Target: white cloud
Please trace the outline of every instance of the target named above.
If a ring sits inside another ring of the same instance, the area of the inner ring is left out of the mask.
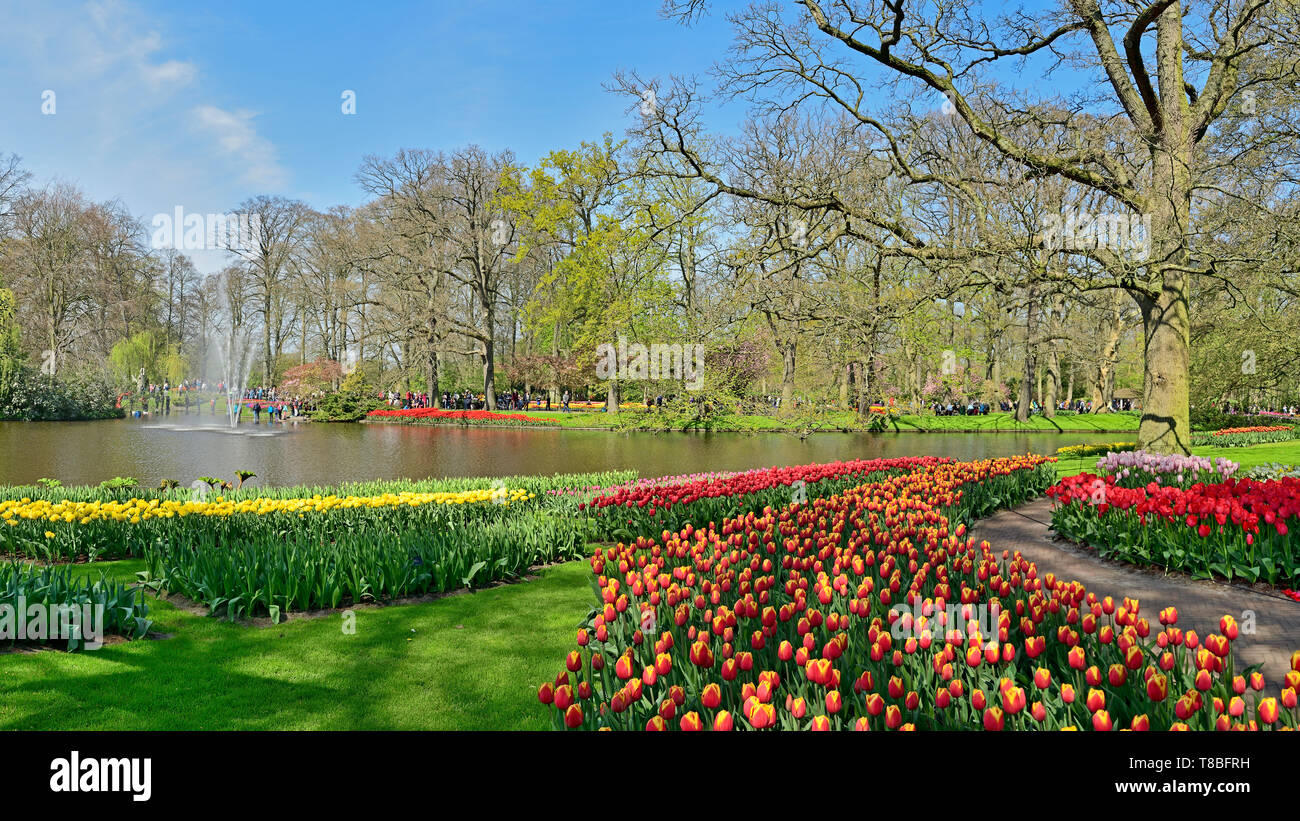
[[[0,151],[19,154],[39,185],[58,178],[76,184],[95,200],[121,199],[134,214],[170,213],[178,205],[195,212],[224,212],[252,194],[283,192],[289,177],[274,143],[259,132],[259,116],[235,89],[206,74],[211,69],[185,51],[198,35],[186,29],[169,27],[168,17],[131,0],[93,0],[83,3],[28,3],[0,0],[0,75],[10,78],[0,85],[0,110],[14,115],[0,114]],[[46,88],[57,93],[57,115],[44,117],[40,108]],[[210,267],[195,259],[201,270]]]
[[[287,175],[278,162],[276,149],[270,141],[259,135],[253,123],[256,113],[248,110],[228,111],[213,105],[202,105],[191,110],[194,127],[210,141],[222,157],[233,161],[242,181],[259,189],[280,189],[285,183]]]

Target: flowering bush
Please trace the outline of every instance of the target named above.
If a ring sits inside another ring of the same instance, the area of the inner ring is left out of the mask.
[[[1276,425],[1272,426],[1259,426],[1227,428],[1209,433],[1192,433],[1191,442],[1193,446],[1238,447],[1286,441],[1296,438],[1296,429],[1289,426]]]
[[[1042,460],[1022,457],[975,463],[932,464],[802,505],[763,509],[704,528],[687,527],[596,552],[591,561],[599,592],[599,609],[577,632],[577,645],[554,680],[541,684],[537,695],[557,727],[575,729],[872,729],[1186,729],[1295,727],[1300,651],[1294,656],[1279,697],[1263,697],[1264,676],[1236,674],[1233,647],[1239,628],[1230,616],[1206,639],[1177,627],[1178,613],[1166,607],[1154,629],[1136,600],[1100,598],[1079,584],[1044,575],[1019,553],[995,552],[967,536],[964,519],[990,498],[1013,505],[1030,492]]]
[[[377,409],[369,412],[366,418],[374,420],[408,422],[458,422],[464,424],[474,423],[538,425],[551,425],[547,420],[518,413],[508,413],[479,410],[446,410],[435,408],[410,408],[408,409]]]
[[[1172,485],[1186,487],[1199,482],[1214,482],[1228,478],[1238,469],[1238,465],[1223,457],[1212,460],[1206,457],[1162,454],[1155,454],[1140,450],[1123,453],[1111,453],[1097,461],[1097,470],[1114,478],[1114,483],[1122,487],[1141,487],[1153,482],[1159,485]]]
[[[1101,555],[1135,563],[1183,571],[1198,577],[1243,578],[1251,582],[1262,580],[1274,585],[1300,582],[1300,553],[1297,549],[1297,535],[1300,531],[1300,479],[1289,478],[1275,481],[1229,480],[1215,484],[1196,484],[1187,489],[1150,484],[1132,489],[1117,484],[1114,476],[1101,477],[1083,474],[1065,479],[1046,492],[1054,500],[1053,527],[1065,537],[1096,547]]]

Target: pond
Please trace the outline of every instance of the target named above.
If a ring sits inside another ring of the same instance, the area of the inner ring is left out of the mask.
[[[150,486],[167,477],[188,485],[201,475],[232,477],[236,470],[253,470],[262,485],[327,484],[354,480],[567,473],[631,468],[644,477],[866,458],[929,455],[974,459],[1032,452],[1049,454],[1065,444],[1114,441],[1123,434],[996,433],[972,434],[886,433],[823,433],[803,439],[787,434],[703,433],[622,433],[576,430],[305,423],[243,424],[233,430],[209,417],[175,415],[166,420],[126,420],[44,423],[0,422],[0,484],[29,484],[42,477],[58,478],[66,485],[93,484],[115,476],[133,477]]]

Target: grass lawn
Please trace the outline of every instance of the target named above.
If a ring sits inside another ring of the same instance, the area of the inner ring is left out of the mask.
[[[1136,431],[1140,420],[1140,414],[1133,412],[1094,414],[1059,413],[1051,419],[1038,415],[1031,416],[1025,423],[1017,422],[1013,413],[998,412],[982,416],[901,416],[892,426],[899,431],[914,430],[946,432],[984,432],[1003,431],[1026,432],[1079,432]]]
[[[272,627],[238,626],[150,599],[154,630],[172,635],[169,639],[125,642],[78,654],[54,651],[0,653],[0,729],[117,729],[178,730],[201,729],[548,729],[547,713],[536,701],[536,685],[554,676],[573,644],[576,626],[592,604],[587,563],[572,562],[542,570],[537,580],[411,605],[357,609],[355,635],[343,635],[340,615],[296,620]],[[130,560],[86,565],[87,572],[132,580],[142,561]]]

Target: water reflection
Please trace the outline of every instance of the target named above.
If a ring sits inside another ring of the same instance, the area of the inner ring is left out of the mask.
[[[115,476],[132,476],[151,486],[168,477],[187,485],[199,475],[229,477],[240,469],[256,471],[259,485],[326,484],[352,480],[557,473],[631,468],[647,476],[799,464],[845,459],[924,455],[974,459],[1029,452],[1050,453],[1062,445],[1116,440],[1117,434],[843,434],[815,434],[804,440],[785,434],[680,433],[617,433],[590,431],[340,424],[246,423],[233,430],[217,419],[181,415],[165,420],[123,420],[69,423],[0,422],[0,484],[31,483],[42,477],[56,478],[67,484],[93,484]]]

